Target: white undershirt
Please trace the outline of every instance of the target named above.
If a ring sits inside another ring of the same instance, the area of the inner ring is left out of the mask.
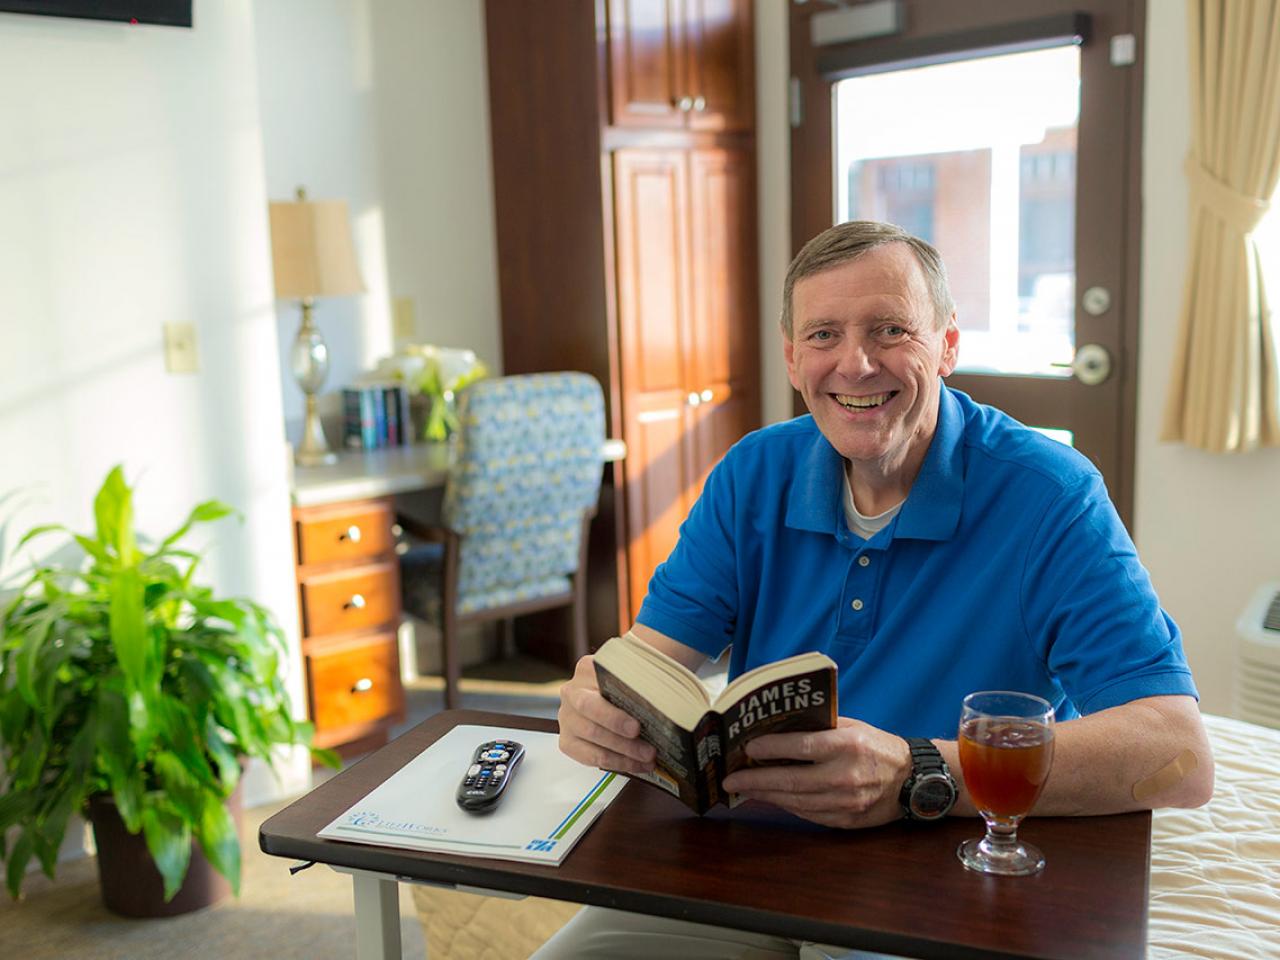
[[[897,514],[905,500],[901,501],[880,514],[873,516],[867,516],[859,512],[856,507],[847,469],[843,471],[844,489],[844,510],[847,525],[852,532],[863,539],[868,540],[890,523]]]

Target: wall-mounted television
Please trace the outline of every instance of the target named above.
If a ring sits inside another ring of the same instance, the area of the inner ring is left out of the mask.
[[[0,0],[0,12],[105,20],[184,27],[193,27],[192,14],[193,0]]]

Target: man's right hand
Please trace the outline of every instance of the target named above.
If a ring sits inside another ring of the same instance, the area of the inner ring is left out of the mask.
[[[639,738],[640,726],[637,720],[606,701],[598,690],[593,657],[589,654],[578,661],[574,675],[560,690],[561,703],[558,714],[560,732],[559,745],[562,752],[579,762],[602,769],[626,773],[647,773],[654,769],[655,748]]]

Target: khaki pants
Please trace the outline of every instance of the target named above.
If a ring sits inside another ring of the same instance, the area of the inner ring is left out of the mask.
[[[532,956],[531,960],[650,960],[657,957],[677,960],[889,960],[885,955],[739,931],[685,921],[624,912],[600,907],[585,907]]]

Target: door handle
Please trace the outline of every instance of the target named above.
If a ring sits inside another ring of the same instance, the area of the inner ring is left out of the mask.
[[[1099,385],[1109,379],[1112,371],[1112,359],[1108,350],[1100,344],[1085,344],[1078,347],[1071,363],[1051,363],[1052,366],[1071,369],[1075,378],[1085,385],[1092,386]]]

